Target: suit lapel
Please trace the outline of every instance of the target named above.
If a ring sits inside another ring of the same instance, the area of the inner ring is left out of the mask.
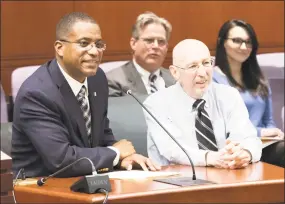
[[[124,70],[129,82],[133,85],[130,87],[134,87],[135,90],[132,91],[137,92],[147,94],[147,91],[143,82],[140,75],[136,69],[132,61],[131,61],[126,65],[126,69]]]
[[[81,138],[85,146],[88,147],[90,146],[88,141],[86,129],[82,111],[76,98],[68,83],[61,72],[57,64],[56,60],[55,59],[52,63],[51,69],[50,73],[56,83],[59,87],[59,89],[63,98],[63,101],[67,112],[70,116],[72,124],[73,127],[77,127],[79,130]]]

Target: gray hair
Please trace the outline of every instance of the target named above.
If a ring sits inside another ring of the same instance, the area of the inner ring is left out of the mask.
[[[132,37],[136,39],[138,39],[141,32],[147,25],[155,23],[155,24],[159,24],[163,26],[166,32],[166,37],[167,41],[169,40],[172,29],[172,27],[171,25],[166,19],[159,17],[155,14],[151,12],[146,12],[142,14],[140,14],[137,18],[136,23],[133,25],[132,30]]]

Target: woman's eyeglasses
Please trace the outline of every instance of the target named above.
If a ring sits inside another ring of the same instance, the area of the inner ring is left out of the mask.
[[[243,43],[245,43],[247,48],[252,48],[252,44],[251,40],[245,40],[241,38],[226,38],[232,40],[233,43],[238,46],[241,47]]]

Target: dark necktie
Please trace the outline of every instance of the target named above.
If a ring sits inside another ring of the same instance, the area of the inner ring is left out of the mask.
[[[149,77],[149,82],[150,86],[151,90],[150,88],[151,93],[153,93],[157,91],[158,90],[156,86],[155,87],[155,82],[157,78],[158,77],[154,74],[151,74]]]
[[[205,100],[201,99],[199,99],[195,101],[192,108],[197,110],[197,114],[195,120],[195,130],[199,148],[201,149],[208,150],[217,151],[218,149],[212,125],[208,114],[205,110],[204,108],[205,104]]]
[[[83,85],[77,96],[77,99],[80,105],[81,111],[82,109],[83,117],[85,122],[87,134],[89,143],[91,144],[91,117],[90,108],[88,104],[88,101],[85,96],[87,91],[85,86]]]

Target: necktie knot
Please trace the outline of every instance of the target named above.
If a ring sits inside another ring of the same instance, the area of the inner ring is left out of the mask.
[[[85,86],[83,85],[80,90],[78,94],[78,97],[83,98],[81,97],[85,97],[86,93],[86,91],[87,91]]]
[[[149,80],[152,84],[153,83],[156,81],[157,77],[157,75],[152,73],[151,75],[150,73]]]
[[[204,108],[206,101],[203,99],[199,99],[195,101],[193,105],[193,109],[197,109],[199,112],[203,110],[204,110]]]

